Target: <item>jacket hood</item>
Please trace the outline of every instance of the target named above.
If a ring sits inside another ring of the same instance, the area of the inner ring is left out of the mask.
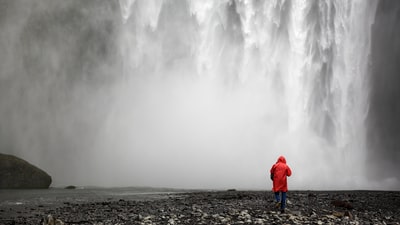
[[[286,164],[286,160],[284,156],[280,156],[277,161],[278,162],[280,162]]]

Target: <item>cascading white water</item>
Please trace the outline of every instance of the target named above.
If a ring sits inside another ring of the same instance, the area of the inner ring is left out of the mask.
[[[399,189],[398,169],[398,72],[399,38],[395,29],[400,21],[395,15],[400,5],[394,1],[352,1],[246,0],[172,0],[70,1],[38,0],[33,2],[19,1],[3,1],[0,6],[0,62],[0,152],[18,156],[44,169],[53,177],[53,186],[77,185],[124,186],[134,185],[205,188],[269,188],[268,170],[280,154],[285,155],[294,172],[289,181],[290,189],[335,189],[340,188]]]
[[[363,187],[364,182],[365,130],[365,117],[368,110],[368,57],[370,46],[370,27],[374,20],[377,1],[348,0],[324,1],[276,0],[272,1],[228,0],[221,1],[205,0],[170,1],[144,0],[120,0],[122,27],[119,41],[124,70],[124,79],[114,97],[115,101],[100,139],[98,150],[107,156],[120,159],[120,173],[126,173],[137,184],[162,186],[175,185],[181,187],[220,187],[265,188],[269,168],[280,154],[285,154],[294,172],[291,184],[294,188],[333,188]],[[119,149],[114,152],[110,148]]]

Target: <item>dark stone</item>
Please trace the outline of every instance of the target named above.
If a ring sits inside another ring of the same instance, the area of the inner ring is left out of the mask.
[[[68,185],[70,186],[66,186],[65,189],[76,189],[76,186],[72,185]]]
[[[336,207],[344,208],[348,209],[352,209],[354,208],[349,202],[340,200],[334,200],[330,202],[332,203],[331,204],[335,206]]]
[[[351,220],[353,220],[353,216],[350,211],[346,211],[344,214],[344,216],[350,217],[348,218]]]
[[[0,189],[33,189],[48,188],[52,181],[51,177],[47,173],[33,165],[24,160],[14,156],[4,154],[0,154]]]

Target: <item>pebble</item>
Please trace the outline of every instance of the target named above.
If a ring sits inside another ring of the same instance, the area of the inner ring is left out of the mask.
[[[0,208],[0,224],[38,224],[49,215],[60,224],[114,225],[119,224],[167,224],[171,225],[180,224],[349,224],[353,225],[368,224],[400,224],[399,202],[400,192],[390,192],[393,201],[379,201],[386,192],[350,192],[351,196],[345,192],[309,192],[305,191],[289,192],[291,204],[288,204],[286,212],[282,214],[275,208],[272,193],[259,191],[231,191],[229,192],[207,192],[178,194],[168,199],[152,200],[136,202],[124,200],[103,202],[81,203],[70,203],[54,208],[28,206],[25,210],[10,208]],[[342,207],[344,202],[351,202],[352,210],[347,207]],[[335,206],[332,202],[339,203]],[[381,195],[378,197],[373,195]]]

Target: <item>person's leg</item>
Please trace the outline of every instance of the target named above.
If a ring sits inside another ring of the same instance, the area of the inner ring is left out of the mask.
[[[282,193],[281,200],[281,211],[284,212],[286,204],[286,192],[282,192],[281,195]]]
[[[275,196],[275,198],[276,202],[280,202],[280,192],[274,192]]]
[[[280,192],[274,192],[275,196],[275,201],[276,199],[275,206],[277,208],[279,208],[281,203],[280,200]]]

